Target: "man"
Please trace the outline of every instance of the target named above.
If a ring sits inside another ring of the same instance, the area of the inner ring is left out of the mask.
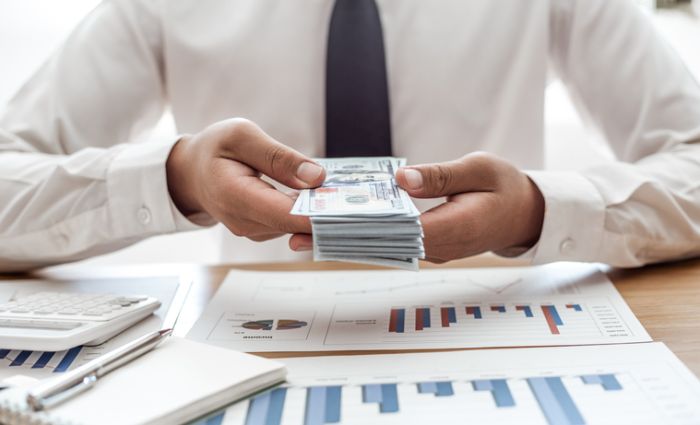
[[[621,0],[464,1],[388,0],[368,0],[109,0],[100,4],[0,114],[0,269],[19,270],[84,258],[120,248],[147,237],[222,222],[233,234],[260,242],[289,233],[294,251],[310,248],[309,220],[289,214],[293,197],[260,178],[261,174],[296,190],[321,184],[326,173],[310,159],[330,153],[374,154],[381,152],[406,157],[412,166],[398,171],[397,180],[414,197],[433,199],[440,205],[422,215],[428,258],[439,262],[489,251],[529,258],[536,262],[563,260],[600,261],[624,267],[695,255],[700,251],[700,145],[700,87],[631,3]],[[543,94],[550,69],[564,81],[583,112],[606,137],[619,161],[578,172],[523,171],[541,169],[543,153]],[[158,119],[170,107],[181,135],[176,138],[135,143]],[[356,131],[370,136],[345,140]]]

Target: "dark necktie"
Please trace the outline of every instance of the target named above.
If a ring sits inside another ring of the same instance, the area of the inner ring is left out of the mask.
[[[330,23],[328,39],[326,81],[326,157],[361,156],[392,156],[387,78],[381,21],[375,0],[336,0]]]

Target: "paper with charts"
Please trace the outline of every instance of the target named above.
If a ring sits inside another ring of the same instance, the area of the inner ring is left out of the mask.
[[[665,424],[688,425],[700,423],[700,382],[662,343],[578,347],[478,350],[437,353],[284,359],[289,371],[288,384],[210,415],[195,424],[257,425],[388,424],[457,424],[628,425],[652,425]]]
[[[262,272],[232,271],[188,335],[192,339],[250,352],[360,350],[571,345],[639,342],[652,340],[607,277],[594,266],[574,263],[557,263],[538,267],[424,270],[418,273],[398,271],[288,272]]]
[[[5,379],[19,375],[37,379],[47,378],[74,368],[108,351],[118,347],[146,333],[174,324],[181,303],[189,286],[176,277],[154,278],[99,279],[91,281],[0,281],[0,302],[8,301],[14,296],[25,296],[30,293],[43,291],[64,292],[93,292],[123,294],[143,294],[155,297],[161,301],[162,305],[154,314],[102,344],[95,346],[78,346],[66,351],[56,352],[46,352],[14,350],[3,349],[0,341],[0,388]]]

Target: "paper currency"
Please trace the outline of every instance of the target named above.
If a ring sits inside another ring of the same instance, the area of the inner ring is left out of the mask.
[[[317,160],[326,170],[326,179],[321,187],[302,191],[296,201],[291,214],[311,216],[314,259],[318,261],[346,261],[418,270],[418,259],[425,257],[422,239],[423,234],[418,211],[408,194],[395,183],[395,171],[406,163],[404,158],[373,157],[369,158],[338,158]]]

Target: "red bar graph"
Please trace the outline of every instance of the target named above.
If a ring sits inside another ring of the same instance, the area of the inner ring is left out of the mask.
[[[398,319],[399,311],[398,309],[391,309],[390,316],[389,328],[389,332],[397,332]]]
[[[457,323],[456,314],[456,307],[441,307],[441,321],[442,327],[449,327],[451,323]]]
[[[424,309],[422,308],[417,308],[416,310],[415,325],[415,331],[419,331],[423,330],[424,316]]]
[[[441,323],[442,327],[449,327],[449,313],[447,308],[441,308]]]
[[[555,318],[552,313],[553,306],[542,306],[542,310],[547,323],[552,334],[560,334]]]

